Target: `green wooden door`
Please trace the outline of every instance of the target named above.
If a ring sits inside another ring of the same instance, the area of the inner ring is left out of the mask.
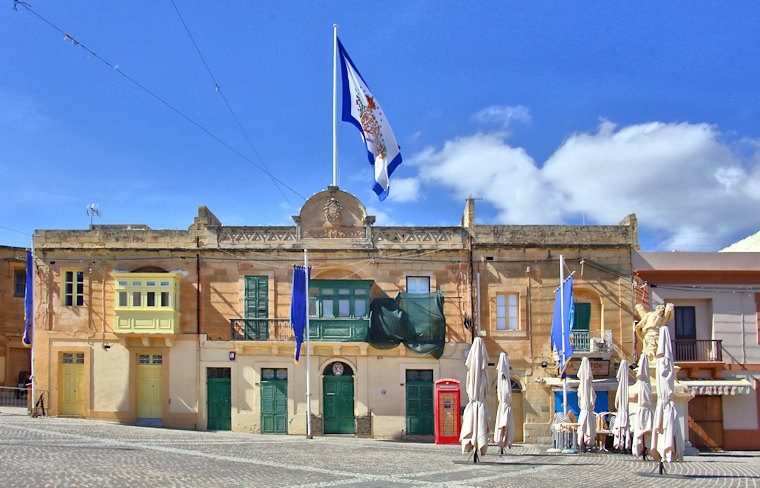
[[[263,319],[268,318],[268,276],[245,276],[245,317],[251,319],[259,318]],[[266,320],[260,321],[251,321],[247,322],[245,333],[245,340],[268,340],[268,324]]]
[[[207,368],[207,407],[208,417],[207,430],[231,430],[231,368]]]
[[[408,435],[434,435],[434,386],[432,378],[432,371],[425,371],[407,370],[406,389],[406,431]]]
[[[354,389],[353,376],[325,376],[323,382],[323,388],[324,396],[323,400],[324,410],[324,434],[354,434],[355,430],[354,405]]]
[[[585,302],[575,302],[574,305],[575,312],[573,328],[573,332],[580,331],[584,331],[588,332],[590,329],[591,303]]]
[[[262,370],[262,378],[260,386],[261,410],[261,433],[272,434],[287,434],[288,430],[287,387],[288,387],[287,376],[287,369],[270,369],[266,368]]]

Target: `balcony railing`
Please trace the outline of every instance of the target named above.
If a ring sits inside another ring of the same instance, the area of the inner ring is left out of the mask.
[[[249,318],[230,318],[230,336],[232,341],[293,341],[293,334],[289,319]],[[309,325],[309,339],[313,341],[354,342],[366,342],[368,337],[369,319],[339,318],[321,319],[311,318]]]
[[[612,350],[612,330],[607,330],[599,332],[592,332],[584,330],[577,330],[572,332],[571,341],[574,351],[579,352],[608,352]]]
[[[722,340],[687,340],[679,339],[672,341],[675,361],[690,362],[722,362]]]
[[[232,341],[285,341],[292,340],[293,334],[289,319],[249,318],[232,318],[230,321],[230,336]]]

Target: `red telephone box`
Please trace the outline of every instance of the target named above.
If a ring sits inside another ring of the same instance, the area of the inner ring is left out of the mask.
[[[460,383],[458,380],[445,378],[435,381],[434,401],[435,421],[435,444],[458,444],[461,426],[460,403]]]

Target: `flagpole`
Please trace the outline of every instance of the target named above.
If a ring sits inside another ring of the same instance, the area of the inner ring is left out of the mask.
[[[563,255],[560,255],[560,302],[561,318],[562,340],[561,363],[563,382],[563,406],[565,418],[567,418],[567,386],[566,363],[566,354],[565,347],[566,341],[564,299],[564,260]]]
[[[338,39],[337,34],[338,28],[338,24],[333,24],[334,32],[334,41],[333,86],[333,175],[332,186],[338,187],[338,174],[337,141],[337,74],[338,52]]]
[[[31,336],[31,351],[30,355],[31,363],[31,387],[32,403],[31,401],[32,409],[32,416],[36,416],[36,401],[35,397],[36,393],[36,384],[34,360],[35,356],[34,352],[35,346],[35,323],[34,300],[33,296],[34,290],[34,276],[36,275],[34,265],[34,236],[32,236],[31,248],[32,262],[32,285],[31,289],[32,293],[32,304],[30,312],[31,316],[30,320]]]
[[[310,356],[309,333],[309,279],[310,275],[308,263],[308,250],[304,248],[305,290],[306,299],[305,302],[306,310],[305,333],[306,355],[306,391],[307,413],[307,439],[311,439],[313,438],[311,426],[311,399],[310,376]]]

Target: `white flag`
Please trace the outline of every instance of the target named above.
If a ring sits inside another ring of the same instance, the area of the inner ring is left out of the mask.
[[[338,39],[341,66],[343,90],[342,113],[342,120],[354,124],[359,130],[366,145],[370,164],[374,166],[375,178],[373,189],[381,201],[387,197],[389,190],[389,180],[392,173],[402,161],[400,150],[390,126],[377,100],[372,94],[342,45]]]

